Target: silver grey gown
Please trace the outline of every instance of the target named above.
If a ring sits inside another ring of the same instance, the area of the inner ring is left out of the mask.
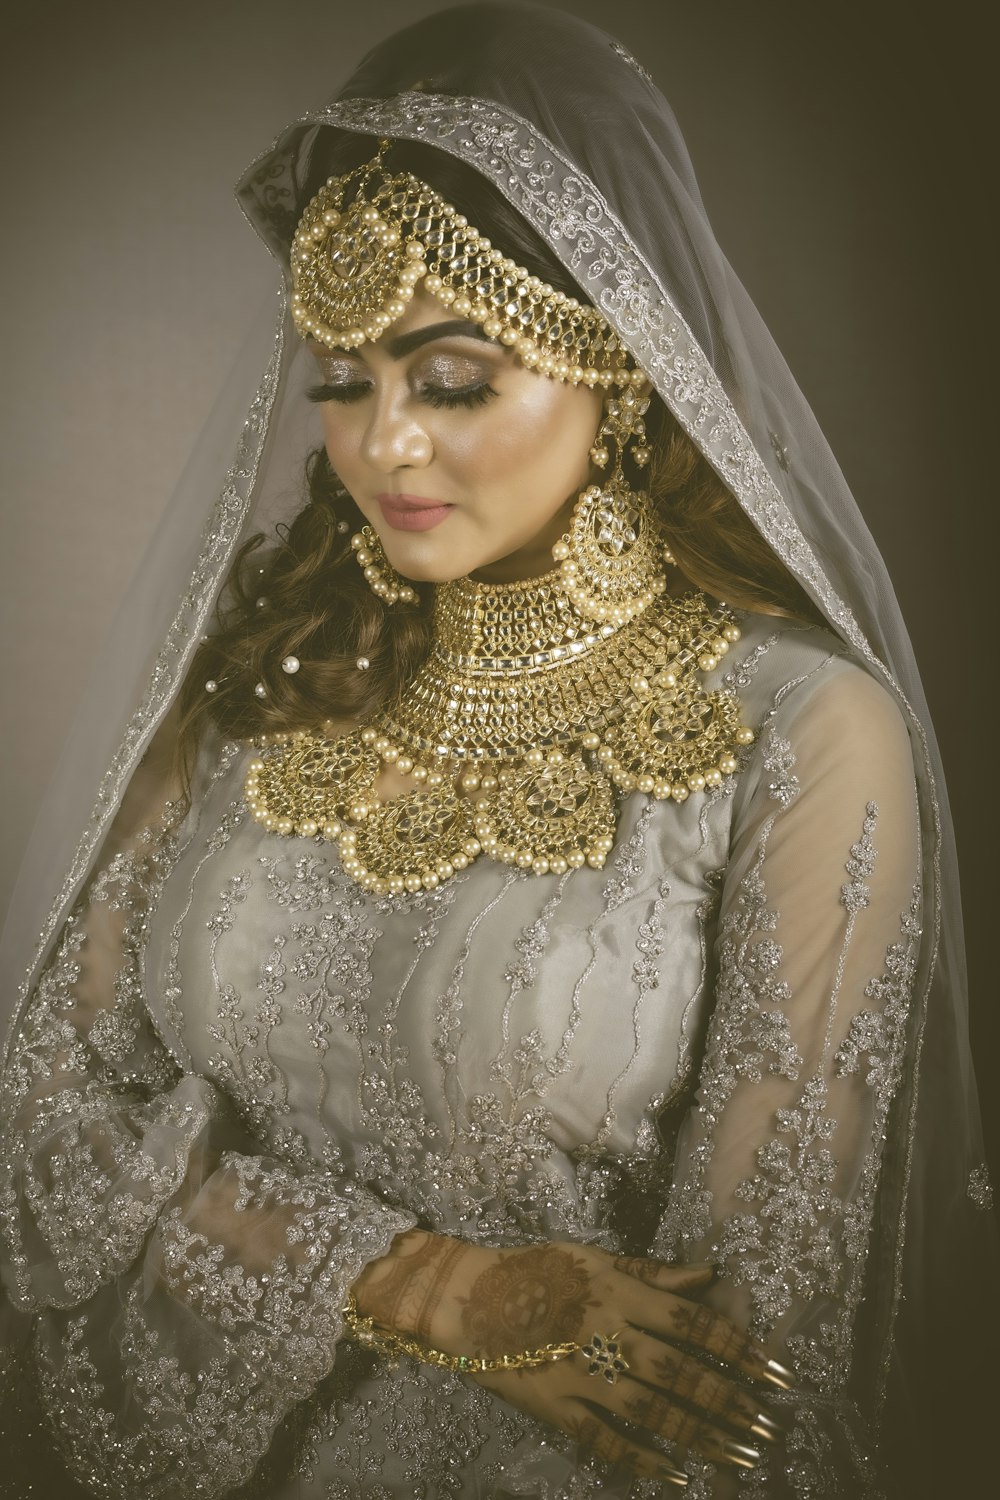
[[[154,754],[134,780],[97,873],[64,931],[18,1038],[2,1212],[6,1285],[16,1306],[35,1317],[37,1386],[73,1473],[96,1494],[139,1500],[246,1493],[281,1500],[676,1494],[597,1469],[574,1445],[463,1378],[403,1360],[392,1366],[342,1337],[340,1306],[357,1273],[412,1224],[493,1246],[560,1240],[718,1265],[710,1301],[746,1323],[798,1372],[784,1457],[743,1480],[750,1494],[868,1494],[868,1445],[847,1382],[887,1111],[897,1079],[920,920],[918,827],[910,744],[894,700],[823,631],[747,614],[742,639],[708,681],[735,691],[757,736],[736,776],[681,805],[634,794],[623,801],[616,845],[605,867],[539,877],[481,858],[435,892],[377,899],[342,875],[334,845],[264,833],[242,802],[247,746],[205,744],[188,813],[178,815]],[[692,1496],[730,1493],[709,1465],[688,1457]]]

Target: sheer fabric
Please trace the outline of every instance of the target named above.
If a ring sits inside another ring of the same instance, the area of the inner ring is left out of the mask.
[[[919,1318],[893,1339],[903,1282],[913,1309],[961,1253],[981,1276],[988,1262],[988,1198],[966,1040],[959,906],[949,823],[919,681],[883,565],[806,404],[713,238],[675,121],[647,74],[615,41],[564,14],[517,4],[481,4],[420,23],[374,50],[332,106],[293,125],[246,175],[239,192],[249,218],[282,263],[298,212],[346,135],[423,139],[480,170],[538,230],[627,342],[665,401],[829,620],[830,640],[753,616],[730,681],[761,733],[738,778],[705,805],[624,807],[614,877],[522,878],[479,861],[446,899],[360,912],[328,849],[270,841],[246,821],[239,797],[241,747],[208,747],[191,821],[178,821],[160,747],[171,739],[168,712],[241,537],[300,506],[302,459],[319,438],[303,394],[308,362],[285,326],[250,336],[265,371],[253,396],[242,367],[194,460],[127,610],[13,905],[5,948],[14,1013],[5,1073],[4,1271],[11,1342],[34,1322],[44,1400],[64,1414],[65,1444],[99,1494],[222,1494],[304,1433],[298,1493],[395,1494],[419,1479],[443,1493],[589,1494],[598,1484],[579,1454],[465,1383],[413,1370],[373,1371],[339,1339],[339,1299],[357,1271],[413,1220],[499,1244],[557,1235],[717,1261],[723,1273],[711,1295],[792,1356],[810,1396],[795,1405],[788,1471],[746,1481],[767,1494],[863,1494],[894,1346],[919,1370],[925,1356]],[[357,1038],[403,990],[418,996],[405,1066],[388,1041],[384,1066]],[[340,991],[306,982],[326,917],[366,937],[345,943]],[[691,1464],[693,1483],[721,1495],[723,1483]],[[266,1024],[266,1000],[283,994],[281,1028]],[[480,1009],[508,1029],[477,1035]]]
[[[55,951],[15,1058],[9,1234],[18,1305],[39,1310],[39,1390],[78,1469],[100,1493],[220,1494],[251,1475],[289,1411],[316,1429],[291,1493],[314,1494],[358,1471],[395,1493],[416,1461],[428,1494],[475,1494],[486,1473],[494,1493],[598,1493],[573,1448],[477,1391],[451,1388],[447,1401],[470,1450],[462,1463],[414,1449],[412,1425],[419,1371],[361,1373],[349,1345],[338,1396],[322,1385],[334,1362],[342,1298],[361,1265],[413,1222],[489,1244],[583,1239],[623,1252],[712,1257],[727,1273],[709,1296],[797,1361],[810,1393],[788,1409],[790,1451],[811,1483],[834,1452],[840,1493],[863,1493],[871,1440],[847,1384],[882,1142],[911,994],[920,909],[915,791],[906,736],[892,700],[819,633],[751,618],[728,675],[762,733],[741,774],[700,806],[633,805],[610,872],[580,871],[549,883],[482,861],[443,891],[399,903],[358,893],[322,845],[269,838],[241,806],[246,749],[208,745],[196,804],[183,823],[161,808],[155,762],[135,778],[100,870]],[[842,744],[843,715],[866,722],[865,740]],[[711,1467],[691,1465],[710,1494]]]

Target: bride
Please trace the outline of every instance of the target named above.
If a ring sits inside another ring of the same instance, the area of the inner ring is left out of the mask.
[[[149,654],[122,692],[118,740],[79,820],[84,833],[43,927],[6,1049],[0,1218],[13,1384],[32,1451],[56,1442],[63,1470],[85,1493],[128,1496],[548,1496],[876,1496],[885,1480],[880,1413],[921,1411],[908,1382],[926,1356],[900,1298],[938,1295],[956,1245],[985,1271],[974,1101],[964,1096],[957,902],[935,752],[906,635],[881,563],[807,406],[712,237],[673,116],[637,61],[605,34],[556,11],[492,2],[422,20],[374,49],[329,109],[294,123],[244,176],[239,198],[286,275],[282,322],[224,484],[187,487],[135,627]],[[919,1485],[893,1452],[887,1479]]]

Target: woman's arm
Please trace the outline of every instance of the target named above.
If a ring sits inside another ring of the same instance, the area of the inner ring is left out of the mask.
[[[182,1073],[155,1034],[143,1001],[142,956],[146,924],[176,836],[171,782],[154,751],[135,776],[96,875],[61,936],[20,1029],[5,1087],[4,1154],[0,1176],[0,1248],[5,1286],[16,1308],[36,1316],[39,1384],[74,1474],[103,1494],[137,1497],[222,1494],[251,1475],[285,1415],[314,1389],[333,1364],[345,1294],[364,1265],[414,1222],[352,1183],[259,1154],[208,1080]]]
[[[880,1163],[901,1068],[920,919],[918,818],[911,752],[902,717],[890,695],[857,667],[837,660],[787,693],[763,728],[752,762],[737,787],[732,850],[723,885],[717,950],[718,978],[696,1100],[678,1141],[675,1186],[656,1249],[671,1258],[710,1260],[720,1273],[705,1299],[761,1339],[798,1377],[796,1398],[783,1399],[791,1493],[856,1496],[868,1494],[870,1440],[848,1389]],[[776,1473],[773,1493],[786,1494]]]

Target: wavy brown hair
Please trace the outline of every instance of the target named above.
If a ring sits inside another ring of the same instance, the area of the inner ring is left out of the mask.
[[[217,614],[217,631],[199,647],[182,691],[181,751],[188,765],[204,727],[211,721],[227,737],[253,739],[272,732],[321,727],[326,721],[368,717],[402,690],[422,663],[430,646],[432,585],[417,585],[417,601],[388,608],[369,589],[349,542],[365,519],[338,481],[322,449],[310,456],[306,473],[306,503],[290,524],[279,526],[271,540],[254,534],[239,551]],[[758,532],[710,465],[655,394],[646,419],[653,459],[644,481],[660,512],[678,567],[691,583],[734,606],[822,623],[818,610]],[[388,159],[393,170],[410,170],[437,189],[510,256],[565,294],[587,300],[583,292],[548,248],[486,179],[454,158],[422,144],[396,142]],[[374,140],[354,137],[325,162],[318,180],[367,160],[375,150]],[[300,670],[287,675],[280,664],[289,654],[299,658]],[[371,663],[367,671],[356,666],[362,656]]]

